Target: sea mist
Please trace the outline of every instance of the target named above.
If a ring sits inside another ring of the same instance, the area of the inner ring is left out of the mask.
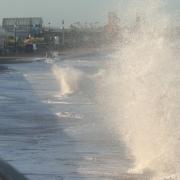
[[[179,79],[180,75],[180,71],[178,58],[171,47],[173,43],[168,36],[170,36],[169,27],[169,16],[165,11],[165,4],[158,0],[145,0],[143,1],[131,1],[128,7],[127,12],[129,18],[138,17],[134,27],[129,27],[129,30],[122,30],[122,35],[123,39],[119,42],[117,51],[113,56],[111,61],[107,63],[105,75],[99,80],[98,85],[97,97],[99,101],[102,110],[105,115],[106,121],[109,128],[112,133],[116,134],[120,141],[125,143],[127,147],[127,151],[133,160],[132,168],[128,169],[128,173],[147,174],[152,174],[156,180],[159,177],[167,177],[178,174],[180,170],[180,83]]]

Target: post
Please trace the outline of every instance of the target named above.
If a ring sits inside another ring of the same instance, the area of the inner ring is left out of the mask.
[[[62,22],[62,44],[64,47],[64,19]]]
[[[49,28],[48,26],[49,29],[48,29],[50,33],[50,29],[51,22],[48,22]]]
[[[17,48],[16,35],[17,37],[16,33],[16,30],[17,26],[18,25],[14,24],[14,44],[15,52],[16,52]]]
[[[48,25],[49,25],[48,30],[48,40],[49,42],[48,43],[50,44],[51,37],[50,33],[50,30],[51,26],[50,28],[51,22],[49,22]]]

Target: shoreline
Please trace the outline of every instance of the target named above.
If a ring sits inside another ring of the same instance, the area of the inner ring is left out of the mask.
[[[44,52],[39,52],[37,53],[16,53],[4,56],[0,56],[0,64],[8,64],[23,63],[28,63],[33,62],[33,59],[31,58],[41,58],[45,57],[43,53]]]
[[[49,58],[53,58],[53,54],[50,53],[52,52],[43,51],[39,52],[31,53],[19,53],[13,54],[6,56],[0,56],[0,64],[7,64],[24,63],[29,63],[34,62],[33,58],[37,58],[37,62],[39,60],[45,60],[48,56],[49,55]],[[76,58],[93,54],[99,53],[102,51],[106,51],[107,53],[107,48],[71,48],[73,49],[68,49],[54,50],[53,52],[56,52],[59,57],[63,60],[69,59]],[[109,48],[108,49],[109,51]]]
[[[55,50],[51,52],[44,51],[33,53],[22,53],[12,54],[8,56],[0,56],[0,64],[10,64],[27,63],[31,63],[35,61],[42,61],[47,59],[48,58],[55,58],[57,54],[57,57],[61,59],[59,60],[64,60],[80,58],[85,57],[91,55],[102,54],[100,53],[107,54],[112,54],[113,52],[117,52],[117,47],[107,46],[106,47],[90,48],[78,48]],[[54,56],[53,57],[53,52],[56,55]]]

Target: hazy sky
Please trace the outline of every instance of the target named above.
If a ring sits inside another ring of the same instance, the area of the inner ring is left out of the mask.
[[[0,9],[0,20],[4,17],[19,17],[38,16],[43,17],[45,24],[48,24],[49,21],[53,25],[57,25],[61,24],[62,19],[64,19],[67,26],[72,23],[79,21],[83,23],[88,22],[94,22],[98,21],[102,24],[106,22],[107,18],[107,12],[114,10],[119,11],[123,10],[126,5],[129,0],[0,0],[1,4]],[[165,0],[168,1],[168,11],[172,14],[177,16],[177,13],[180,17],[180,0]],[[117,2],[120,2],[121,7],[117,8]],[[138,1],[144,1],[140,0]]]

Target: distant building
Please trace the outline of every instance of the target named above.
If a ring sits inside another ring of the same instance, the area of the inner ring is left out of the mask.
[[[3,29],[2,28],[1,26],[0,28],[0,52],[1,54],[1,50],[4,48],[5,40],[5,33]]]
[[[120,20],[118,16],[115,14],[117,13],[111,12],[108,13],[108,18],[107,31],[110,33],[117,33],[119,31],[120,25]]]
[[[140,30],[145,22],[145,17],[142,15],[140,15],[136,14],[135,28],[134,26],[135,30]]]
[[[43,19],[40,17],[30,17],[28,18],[4,18],[2,22],[2,28],[6,31],[4,32],[10,33],[14,33],[16,31],[17,36],[24,37],[29,35],[29,34],[33,36],[37,36],[42,33],[42,31]]]

